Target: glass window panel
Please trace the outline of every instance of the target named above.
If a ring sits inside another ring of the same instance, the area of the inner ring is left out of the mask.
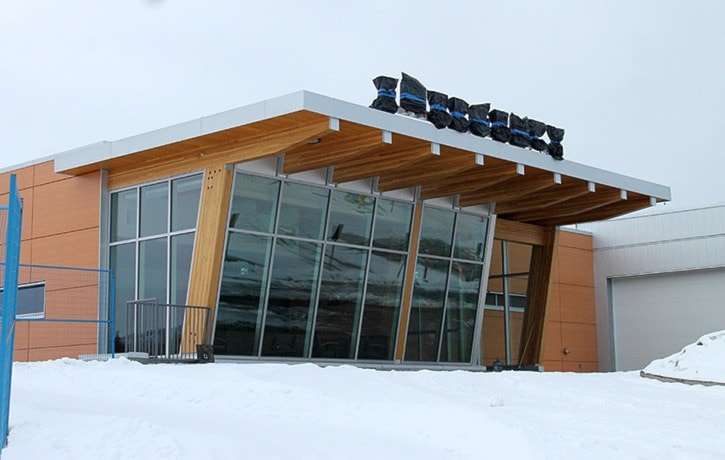
[[[43,318],[45,310],[45,284],[35,284],[31,285],[19,286],[17,290],[16,301],[16,317],[33,318]],[[0,286],[0,316],[2,315],[3,305],[4,289]]]
[[[276,244],[263,342],[262,355],[272,356],[302,357],[307,355],[311,330],[312,312],[314,305],[318,274],[321,261],[322,245],[320,244],[279,238]]]
[[[532,246],[530,245],[511,242],[507,242],[508,273],[528,273],[530,270],[530,266]]]
[[[327,239],[331,241],[360,245],[368,245],[369,243],[372,221],[373,212],[375,201],[373,197],[361,194],[339,191],[333,191],[328,228]]]
[[[277,234],[288,235],[319,240],[323,238],[323,234],[329,193],[329,189],[300,184],[286,182],[283,187],[282,200]]]
[[[521,337],[523,328],[523,319],[524,313],[519,311],[510,311],[510,332],[511,348],[512,364],[518,364],[521,341]]]
[[[417,262],[406,345],[405,357],[406,361],[436,361],[439,343],[442,314],[445,303],[445,294],[449,261],[419,257]]]
[[[178,231],[196,228],[200,200],[202,179],[201,174],[188,177],[174,180],[171,182],[172,192],[172,198],[171,227],[171,231]]]
[[[159,303],[167,303],[167,297],[166,287],[167,283],[167,237],[139,242],[139,299],[157,299]]]
[[[235,179],[233,197],[231,206],[229,227],[233,228],[263,232],[272,233],[275,219],[280,185],[280,181],[270,178],[255,176],[241,173],[237,173]]]
[[[267,237],[230,232],[228,237],[227,248],[225,256],[216,323],[215,348],[219,354],[234,355],[257,355],[265,296],[266,284],[272,244],[272,237]]]
[[[115,290],[115,305],[116,313],[114,339],[117,353],[126,351],[125,342],[127,333],[126,322],[126,302],[135,299],[136,265],[136,243],[128,243],[110,247],[110,259],[109,268],[114,271],[116,281]]]
[[[392,360],[394,355],[403,285],[407,256],[400,254],[394,254],[374,251],[371,256],[363,317],[358,354],[358,359],[382,360]]]
[[[373,245],[378,248],[407,251],[409,246],[409,240],[413,208],[412,204],[406,203],[380,198],[378,199],[376,210],[374,237]]]
[[[175,304],[186,304],[191,264],[192,259],[195,233],[185,233],[187,234],[178,235],[171,237],[171,259],[170,263],[171,277],[170,275],[171,288],[170,303]]]
[[[137,209],[136,203],[137,197],[137,190],[133,189],[111,194],[111,219],[110,240],[113,242],[135,238],[137,225],[136,223]]]
[[[455,246],[454,253],[454,257],[458,258],[478,261],[482,261],[485,250],[485,238],[486,234],[487,218],[483,216],[462,213],[458,213],[456,221]]]
[[[331,245],[326,248],[325,259],[317,311],[312,357],[327,358],[350,359],[355,357],[356,334],[360,316],[362,303],[365,271],[368,251],[340,246]]]
[[[419,254],[435,255],[449,257],[451,253],[451,245],[455,213],[453,211],[429,207],[424,207],[420,233]]]
[[[481,281],[482,265],[453,262],[449,282],[445,321],[440,360],[444,362],[470,362],[477,308]]]
[[[162,183],[141,187],[140,192],[140,236],[142,237],[160,234],[167,232],[168,218],[168,183]]]

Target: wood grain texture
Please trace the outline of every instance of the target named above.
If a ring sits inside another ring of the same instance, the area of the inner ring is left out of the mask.
[[[398,334],[398,341],[395,355],[395,359],[401,361],[404,359],[405,348],[407,337],[408,321],[411,309],[413,285],[415,276],[415,269],[417,261],[418,246],[418,242],[422,217],[423,205],[419,203],[415,208],[413,218],[413,222],[404,282]]]

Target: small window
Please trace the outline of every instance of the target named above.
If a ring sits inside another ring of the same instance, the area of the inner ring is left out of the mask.
[[[45,311],[45,283],[33,283],[35,284],[22,285],[18,287],[18,291],[16,313],[16,318],[43,318]],[[0,287],[0,314],[2,313],[3,301],[4,297],[3,295],[4,289]]]

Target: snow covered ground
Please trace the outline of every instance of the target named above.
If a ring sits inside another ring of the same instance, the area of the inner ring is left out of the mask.
[[[445,458],[570,459],[664,458],[725,459],[725,386],[692,386],[640,378],[637,372],[590,374],[517,372],[487,373],[432,371],[407,372],[366,370],[347,366],[322,368],[312,364],[243,364],[143,365],[123,359],[106,362],[86,362],[67,359],[48,362],[14,364],[9,443],[2,460],[27,459],[365,459],[393,458],[440,459]]]
[[[687,346],[680,352],[665,358],[653,361],[644,370],[647,374],[682,380],[719,383],[725,385],[725,330],[704,335],[693,344]]]

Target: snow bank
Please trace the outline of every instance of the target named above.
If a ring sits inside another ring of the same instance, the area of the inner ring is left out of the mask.
[[[312,364],[255,364],[143,365],[123,359],[106,362],[88,362],[66,359],[39,363],[15,363],[12,392],[9,444],[2,454],[3,460],[30,459],[242,459],[447,459],[456,458],[563,459],[674,458],[713,459],[725,457],[725,409],[725,388],[666,384],[630,373],[588,374],[513,372],[489,373],[430,371],[380,371],[343,366],[322,368]]]
[[[656,360],[651,363],[642,371],[646,374],[673,379],[698,382],[705,382],[725,384],[725,330],[704,335],[695,343],[687,346],[681,351],[666,358]]]

